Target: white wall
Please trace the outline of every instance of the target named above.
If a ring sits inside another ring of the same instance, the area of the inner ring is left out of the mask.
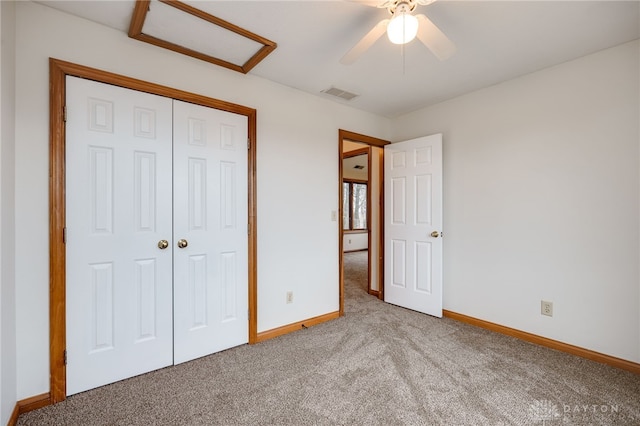
[[[343,236],[343,250],[344,252],[360,250],[366,250],[368,246],[368,231],[362,232],[345,233]]]
[[[0,59],[0,190],[0,357],[0,424],[7,424],[16,403],[16,333],[14,243],[15,245],[14,221],[15,167],[14,163],[15,131],[15,2],[3,1],[0,5],[0,38],[1,42]]]
[[[18,2],[17,9],[16,187],[16,235],[18,400],[49,391],[48,339],[48,58],[53,57],[252,107],[257,109],[258,253],[258,331],[263,331],[338,310],[338,223],[331,220],[331,212],[338,208],[338,169],[337,156],[339,128],[384,138],[390,136],[390,121],[248,75],[244,75],[130,39],[123,33],[55,11],[45,6],[29,2]],[[286,304],[286,291],[294,291],[294,304]],[[307,193],[311,196],[300,202],[299,193]]]
[[[444,133],[444,308],[449,310],[640,363],[639,188],[639,42],[635,41],[460,97],[401,117],[395,121],[393,139],[397,141],[440,132]],[[540,299],[554,302],[554,315],[551,319],[540,315]]]

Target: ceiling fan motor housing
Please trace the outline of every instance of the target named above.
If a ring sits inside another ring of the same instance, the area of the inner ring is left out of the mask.
[[[395,12],[397,10],[405,13],[414,11],[417,5],[427,6],[433,3],[437,0],[387,0],[377,6],[380,8],[387,8],[389,12],[393,15]],[[404,10],[400,10],[399,8],[401,5]]]
[[[388,10],[391,15],[395,15],[396,12],[401,13],[410,13],[414,11],[418,3],[414,0],[399,0],[396,1],[388,7]]]

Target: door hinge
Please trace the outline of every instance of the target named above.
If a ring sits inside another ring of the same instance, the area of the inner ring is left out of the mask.
[[[250,224],[248,224],[247,227],[247,234],[250,235]]]
[[[67,105],[63,106],[63,121],[66,122],[67,120],[67,106],[65,106]]]
[[[249,151],[250,147],[250,143],[251,143],[250,139],[247,139],[247,148]]]
[[[247,315],[247,319],[250,320],[250,311],[248,308]]]
[[[66,244],[67,236],[67,228],[65,227],[64,226],[63,231],[62,240],[63,244]]]
[[[63,352],[63,362],[66,367],[67,364],[67,352],[66,348]]]

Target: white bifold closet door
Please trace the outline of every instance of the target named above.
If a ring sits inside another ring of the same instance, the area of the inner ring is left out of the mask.
[[[79,78],[67,77],[66,170],[66,260],[67,396],[76,393],[248,342],[247,251],[247,126],[246,117]]]

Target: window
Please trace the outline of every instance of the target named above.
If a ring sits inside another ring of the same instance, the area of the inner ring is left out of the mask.
[[[343,230],[367,230],[367,182],[360,182],[344,180],[343,183]]]

